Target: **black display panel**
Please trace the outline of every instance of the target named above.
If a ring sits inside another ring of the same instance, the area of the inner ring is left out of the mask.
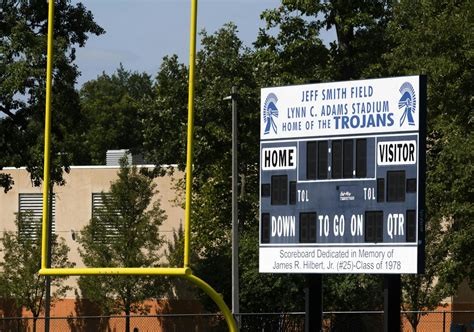
[[[383,211],[367,211],[365,214],[365,242],[371,242],[376,243],[383,242]]]
[[[387,171],[387,202],[405,202],[405,182],[406,184],[405,175],[405,171]]]
[[[367,140],[365,139],[357,139],[356,142],[356,177],[359,178],[365,178],[367,175]]]
[[[342,159],[343,161],[342,154],[342,141],[332,141],[332,163],[331,167],[332,177],[334,179],[338,179],[342,178]]]
[[[384,202],[385,200],[385,179],[381,178],[380,178],[378,179],[377,180],[377,202]]]
[[[343,143],[343,178],[352,178],[353,176],[353,140],[344,140]]]
[[[300,216],[300,243],[315,243],[316,241],[316,216],[317,216],[315,212],[311,212],[309,213],[301,213]]]
[[[284,205],[288,204],[288,176],[286,175],[275,175],[271,177],[271,204],[274,205]]]
[[[295,205],[296,203],[297,194],[296,189],[296,181],[290,181],[289,186],[290,184],[290,188],[289,203],[291,205]]]
[[[406,192],[409,193],[416,193],[416,179],[407,179],[407,183]]]
[[[270,214],[268,213],[263,213],[261,216],[261,242],[264,243],[269,243],[270,241]]]
[[[318,158],[317,163],[317,178],[320,179],[327,179],[328,175],[328,141],[318,141],[317,147],[318,145],[317,154]]]
[[[306,174],[307,174],[306,178],[309,179],[316,179],[317,171],[317,163],[316,165],[317,157],[317,143],[315,142],[308,142],[306,143],[307,147],[307,161]]]
[[[414,210],[407,210],[406,213],[406,241],[409,242],[415,242],[416,240],[416,211]]]

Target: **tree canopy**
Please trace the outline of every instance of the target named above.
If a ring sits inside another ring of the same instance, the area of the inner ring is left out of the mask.
[[[352,2],[342,1],[316,2],[284,1],[281,6],[261,13],[266,26],[260,30],[253,49],[243,47],[235,26],[228,25],[211,36],[204,32],[197,63],[196,101],[193,239],[199,253],[197,273],[212,275],[210,282],[217,285],[228,299],[230,277],[208,272],[217,265],[230,267],[230,107],[222,104],[222,98],[229,94],[234,83],[242,92],[239,97],[239,144],[241,181],[240,214],[242,240],[241,251],[249,254],[256,250],[258,210],[256,204],[258,197],[258,143],[256,139],[258,131],[258,88],[264,86],[401,75],[428,74],[429,88],[428,182],[427,269],[424,277],[419,276],[416,282],[409,277],[405,279],[406,294],[414,294],[413,287],[418,290],[417,300],[405,298],[411,309],[437,306],[446,294],[452,294],[460,281],[469,274],[472,258],[464,251],[472,238],[470,227],[464,220],[469,220],[472,212],[471,193],[472,171],[468,160],[472,159],[472,149],[459,149],[454,145],[471,147],[472,129],[472,60],[468,45],[472,44],[472,11],[468,2],[444,3],[428,1],[415,4],[408,2]],[[166,58],[157,76],[156,90],[163,94],[155,98],[154,108],[151,112],[158,121],[147,121],[146,133],[159,133],[162,128],[170,128],[166,133],[182,141],[171,147],[176,160],[182,164],[184,157],[184,129],[174,129],[171,123],[185,127],[186,74],[184,65],[179,64],[176,57]],[[381,308],[380,282],[376,277],[328,276],[325,308],[341,308],[346,296],[337,291],[337,286],[342,284],[354,294],[364,292],[375,301],[365,303],[357,302],[361,307]],[[251,275],[257,270],[247,258],[242,265],[242,281],[244,285],[267,279],[265,275]],[[158,134],[145,137],[145,148],[159,161],[159,156],[174,155],[165,151],[169,147],[151,143],[148,137],[159,137],[163,143],[166,139]],[[336,30],[337,40],[326,45],[320,38],[321,30],[331,28]],[[252,303],[251,295],[242,290],[242,306]],[[379,294],[376,300],[368,294]],[[454,29],[442,29],[445,25]]]
[[[105,164],[106,158],[106,151],[112,149],[128,149],[135,154],[142,152],[143,137],[142,130],[142,120],[140,114],[140,108],[150,100],[152,95],[152,81],[148,74],[126,71],[121,64],[116,72],[110,76],[104,73],[94,80],[86,82],[82,87],[80,91],[81,110],[82,120],[85,124],[84,140],[83,145],[87,150],[90,157],[89,162],[93,164]]]
[[[474,257],[471,248],[473,244],[474,232],[472,221],[474,209],[472,202],[474,175],[472,161],[474,156],[472,124],[474,100],[472,96],[474,85],[474,65],[472,47],[474,41],[473,4],[468,1],[432,1],[414,2],[404,1],[394,6],[393,20],[388,25],[387,36],[393,45],[390,51],[383,55],[383,59],[386,64],[385,75],[398,75],[427,74],[428,80],[427,190],[426,195],[427,216],[426,225],[426,266],[424,274],[404,277],[404,301],[407,309],[414,310],[425,308],[434,309],[446,297],[455,294],[457,287],[463,279],[468,278],[474,287],[473,261]],[[414,327],[418,324],[419,316],[414,315],[409,319]]]
[[[27,166],[33,180],[37,185],[42,177],[43,151],[44,136],[43,131],[45,102],[47,30],[48,3],[44,1],[2,1],[0,27],[0,115],[0,147],[2,151],[0,158],[0,170],[6,166]],[[60,0],[55,3],[54,25],[53,94],[52,133],[53,179],[62,183],[62,166],[68,167],[72,163],[81,163],[82,157],[79,98],[74,86],[79,72],[74,62],[76,47],[83,47],[91,34],[100,35],[105,31],[94,22],[92,13],[80,3],[73,5],[70,0]],[[0,183],[7,191],[13,182],[8,175],[0,173]]]

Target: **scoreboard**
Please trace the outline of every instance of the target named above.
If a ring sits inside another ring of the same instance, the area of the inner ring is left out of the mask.
[[[424,265],[424,221],[426,102],[426,76],[408,76],[402,77],[267,88],[261,89],[260,176],[260,222],[259,271],[265,273],[421,273]]]

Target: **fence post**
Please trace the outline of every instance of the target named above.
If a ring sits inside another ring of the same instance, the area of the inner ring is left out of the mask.
[[[446,330],[446,312],[447,311],[443,310],[443,332],[447,331]]]
[[[323,307],[322,283],[323,283],[321,274],[306,274],[307,287],[305,293],[305,332],[318,332],[322,331]]]

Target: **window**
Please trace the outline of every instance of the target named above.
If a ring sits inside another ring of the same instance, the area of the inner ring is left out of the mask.
[[[343,177],[346,178],[352,178],[353,176],[353,140],[344,140],[343,143]]]
[[[318,144],[318,149],[317,154],[318,158],[317,165],[317,178],[320,179],[327,179],[328,177],[328,141],[319,141]]]
[[[309,213],[300,213],[300,243],[315,243],[316,241],[316,214],[315,212],[311,212]]]
[[[42,219],[43,211],[43,195],[40,193],[19,193],[19,212],[21,216],[21,220],[18,228],[20,238],[36,240],[41,236]],[[52,224],[51,226],[53,235],[55,232],[55,194],[53,194],[52,202],[51,206],[52,210]]]
[[[383,211],[366,211],[365,216],[365,242],[369,242],[376,243],[383,242]]]
[[[261,217],[261,223],[262,221],[261,230],[261,243],[269,243],[270,241],[270,214],[268,213],[263,213]]]
[[[307,179],[316,179],[316,142],[312,141],[314,142],[307,142],[307,165],[306,174]]]
[[[331,172],[332,178],[337,179],[341,178],[342,176],[342,141],[332,141],[332,161]]]
[[[405,171],[387,171],[387,202],[401,202],[405,201]]]
[[[103,194],[107,197],[111,197],[109,193],[92,193],[92,218],[96,220],[98,224],[98,229],[103,231],[98,231],[94,236],[94,240],[100,242],[104,243],[108,241],[107,239],[112,239],[118,237],[119,231],[117,228],[117,224],[114,222],[116,218],[120,214],[119,211],[112,211],[107,213],[103,199]]]
[[[271,177],[271,205],[286,205],[288,202],[288,176],[286,175],[275,175]]]
[[[357,139],[356,142],[356,177],[359,178],[365,178],[367,175],[367,140],[365,139]]]
[[[416,211],[414,210],[407,210],[406,213],[406,241],[409,242],[415,242],[416,240]]]

